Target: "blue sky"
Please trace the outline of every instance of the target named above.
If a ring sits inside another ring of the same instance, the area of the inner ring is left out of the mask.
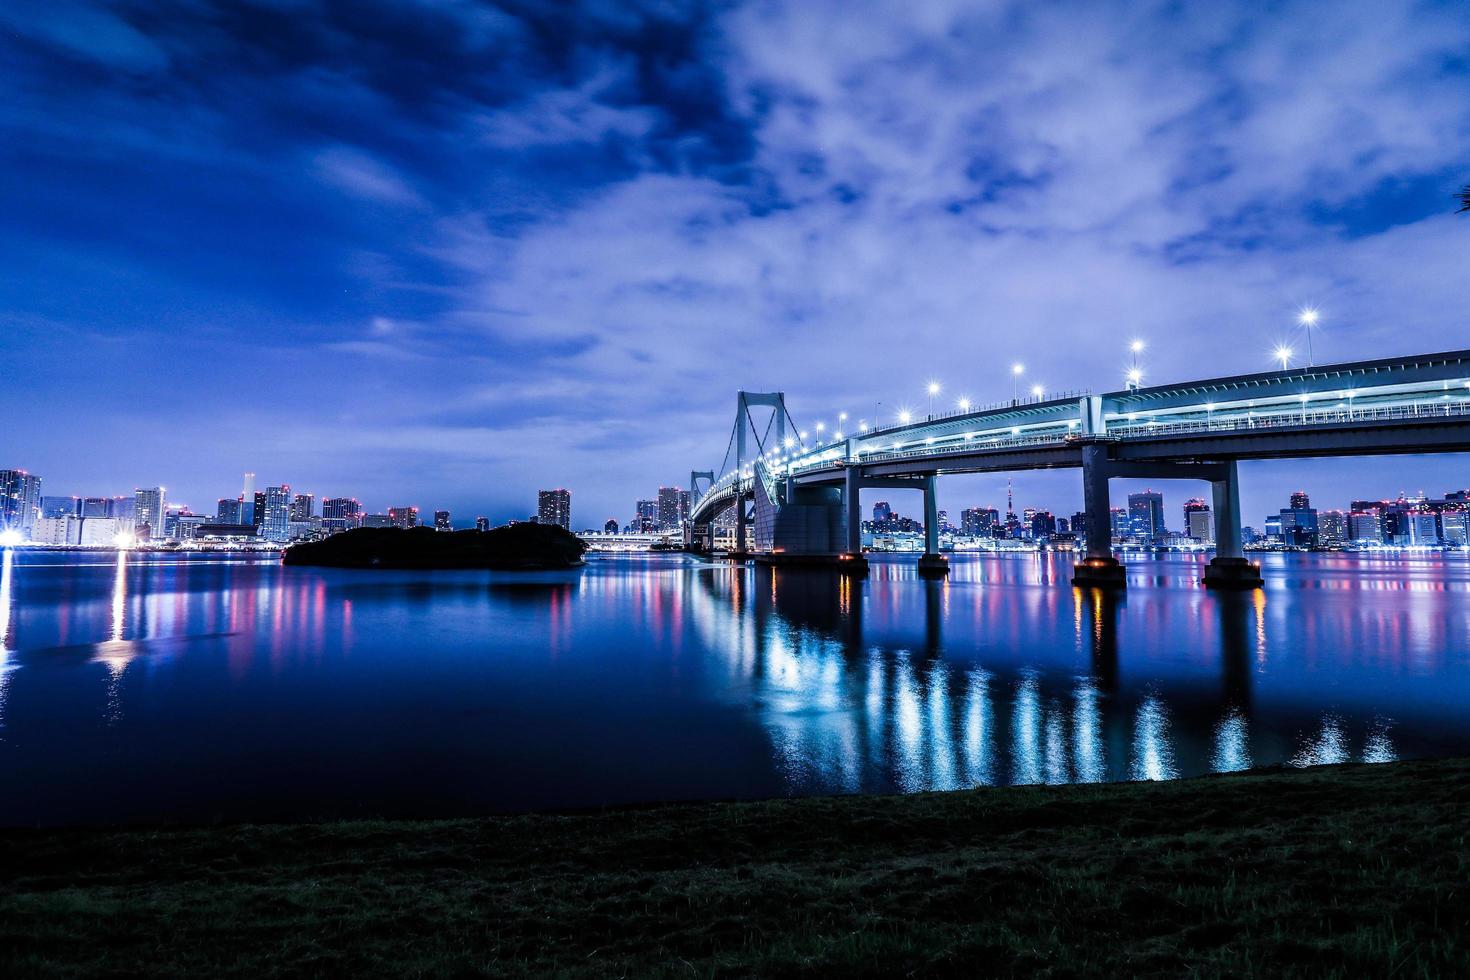
[[[1450,198],[1470,177],[1470,22],[1464,4],[740,3],[202,2],[10,1],[1,6],[0,207],[0,464],[40,472],[50,493],[111,493],[159,483],[198,509],[238,489],[241,471],[320,493],[505,518],[530,514],[538,486],[572,487],[576,525],[631,517],[632,500],[721,460],[737,388],[782,389],[804,422],[922,403],[929,378],[981,402],[1005,396],[1014,359],[1050,388],[1116,388],[1130,336],[1147,338],[1150,381],[1262,369],[1303,303],[1323,309],[1319,361],[1470,347],[1465,297],[1470,226]],[[1298,484],[1328,505],[1355,496],[1470,485],[1470,466],[1446,457],[1369,467],[1358,461],[1260,465],[1246,470],[1248,520]],[[1081,497],[1074,474],[1017,475],[1020,499],[1070,514]],[[1003,500],[1003,478],[945,480],[946,507]]]

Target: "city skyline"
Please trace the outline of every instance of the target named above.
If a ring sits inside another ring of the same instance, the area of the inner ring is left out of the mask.
[[[65,7],[6,6],[0,44],[15,83],[0,117],[7,138],[0,173],[20,188],[0,223],[17,259],[0,285],[0,417],[26,420],[8,429],[4,464],[46,474],[52,487],[82,494],[164,484],[199,508],[246,467],[320,491],[511,518],[544,486],[577,487],[583,513],[617,517],[648,481],[683,485],[688,470],[715,465],[736,389],[785,390],[801,424],[924,410],[938,381],[937,402],[1002,400],[1016,385],[1107,390],[1124,385],[1135,336],[1148,342],[1139,366],[1146,383],[1267,369],[1282,342],[1321,363],[1464,346],[1464,217],[1453,214],[1470,152],[1470,30],[1456,5],[1339,4],[1329,22],[1305,7],[1272,12],[1133,7],[876,10],[853,20],[827,4],[639,10],[451,5],[342,18],[309,6],[217,21],[194,9],[163,19],[81,0]],[[1274,484],[1244,473],[1247,511],[1296,482],[1320,496],[1347,495],[1356,466],[1324,463]],[[1396,463],[1397,489],[1456,484],[1454,460]],[[1060,513],[1076,489],[1036,482],[1030,496]],[[977,483],[944,490],[948,506],[991,493]],[[1304,308],[1319,311],[1309,337],[1297,320]]]

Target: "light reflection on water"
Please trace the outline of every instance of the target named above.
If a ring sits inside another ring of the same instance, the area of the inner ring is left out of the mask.
[[[1470,689],[1470,571],[1460,563],[1274,557],[1265,592],[1214,595],[1199,588],[1193,560],[1135,563],[1129,592],[1118,596],[1069,588],[1064,556],[957,557],[948,581],[921,581],[909,563],[877,560],[867,581],[815,573],[701,565],[674,557],[596,562],[583,572],[554,575],[341,572],[183,556],[58,557],[6,552],[0,568],[0,762],[16,792],[0,803],[0,822],[464,812],[695,797],[934,790],[998,784],[1151,780],[1274,764],[1308,765],[1470,751],[1470,725],[1459,708]]]

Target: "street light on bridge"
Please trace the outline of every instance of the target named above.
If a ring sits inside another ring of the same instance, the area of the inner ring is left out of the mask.
[[[1281,370],[1288,369],[1290,359],[1294,353],[1292,349],[1284,344],[1280,344],[1273,350],[1273,359],[1281,361]]]
[[[1032,387],[1031,391],[1032,395],[1038,399],[1042,398],[1044,394],[1044,389],[1042,385],[1038,384]]]
[[[906,409],[901,409],[898,414],[898,421],[902,424],[908,424],[911,420],[912,416],[910,411]]]
[[[927,390],[929,397],[929,417],[933,418],[933,407],[934,397],[939,394],[942,389],[940,383],[936,381],[930,381],[927,386]]]
[[[1016,363],[1012,365],[1013,385],[1013,403],[1018,403],[1019,399],[1019,378],[1024,372],[1024,365],[1020,363]]]
[[[971,400],[967,397],[961,397],[957,403],[959,409],[963,412],[969,412],[971,405]]]
[[[1314,366],[1314,357],[1312,347],[1312,331],[1317,326],[1320,319],[1320,313],[1316,308],[1308,306],[1300,310],[1297,319],[1298,323],[1302,326],[1305,332],[1309,351],[1309,366]]]

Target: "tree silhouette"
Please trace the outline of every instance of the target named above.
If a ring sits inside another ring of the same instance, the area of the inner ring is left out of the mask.
[[[1457,213],[1463,213],[1470,212],[1470,185],[1468,185],[1459,193],[1458,198],[1462,206],[1458,209]]]

